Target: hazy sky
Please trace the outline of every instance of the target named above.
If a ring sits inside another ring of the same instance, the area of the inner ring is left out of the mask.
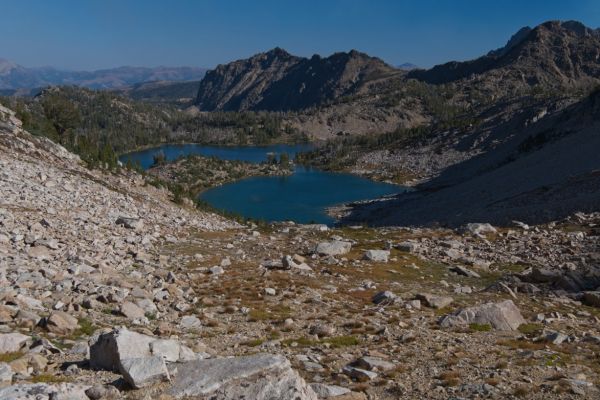
[[[142,66],[183,65],[210,67],[279,46],[296,55],[309,56],[315,53],[325,55],[354,48],[379,57],[392,64],[411,62],[424,67],[452,60],[471,59],[505,44],[512,34],[525,25],[533,26],[550,19],[576,19],[593,28],[600,27],[600,0],[416,0],[412,1],[392,0],[239,0],[204,1],[200,0],[0,0],[0,56],[25,66],[49,65],[72,69],[95,69],[126,65]]]

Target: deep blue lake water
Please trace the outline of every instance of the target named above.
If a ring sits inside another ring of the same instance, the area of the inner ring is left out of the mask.
[[[198,197],[218,209],[233,212],[246,217],[271,221],[294,221],[300,223],[319,223],[332,224],[335,220],[326,214],[326,208],[344,203],[375,198],[403,192],[407,189],[401,186],[373,181],[350,174],[329,172],[301,167],[297,167],[291,176],[252,177],[210,189],[203,193]],[[312,145],[279,145],[259,147],[222,147],[191,145],[166,145],[159,148],[150,149],[124,155],[120,159],[124,162],[129,158],[140,163],[145,169],[152,165],[154,154],[162,150],[170,161],[182,155],[194,154],[254,162],[265,161],[269,152],[279,153],[286,152],[292,157],[298,152],[310,149]]]

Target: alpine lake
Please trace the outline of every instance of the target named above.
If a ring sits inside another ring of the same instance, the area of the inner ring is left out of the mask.
[[[351,174],[325,171],[296,165],[292,174],[285,176],[265,176],[251,177],[212,188],[201,193],[198,198],[206,202],[216,209],[234,213],[245,217],[273,222],[278,221],[293,221],[299,223],[317,223],[331,225],[336,221],[325,212],[329,207],[401,193],[409,190],[402,186],[374,181]],[[266,161],[270,153],[277,157],[286,152],[292,160],[298,152],[307,151],[313,148],[312,144],[253,146],[211,146],[195,144],[170,144],[121,155],[120,161],[124,163],[129,160],[140,165],[144,170],[152,166],[154,155],[159,152],[163,153],[168,161],[192,154],[231,160],[237,160],[258,163]]]

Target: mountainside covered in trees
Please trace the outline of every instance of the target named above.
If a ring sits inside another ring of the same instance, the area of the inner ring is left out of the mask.
[[[304,141],[305,137],[284,121],[283,116],[275,113],[232,112],[196,113],[183,111],[173,106],[136,101],[110,91],[100,91],[76,87],[53,87],[44,90],[36,97],[10,97],[0,98],[0,103],[13,108],[27,130],[35,135],[48,137],[76,153],[89,163],[116,159],[114,154],[169,142],[188,142],[218,144],[265,144],[273,142]]]

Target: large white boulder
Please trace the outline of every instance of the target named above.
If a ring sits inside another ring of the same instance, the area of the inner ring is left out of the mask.
[[[444,316],[440,321],[441,327],[447,327],[459,325],[467,325],[472,323],[483,324],[488,324],[493,328],[499,330],[507,330],[505,331],[516,330],[522,324],[526,323],[519,310],[511,300],[507,300],[499,303],[489,303],[479,306],[471,307],[459,310],[452,314]]]
[[[348,253],[351,249],[351,243],[345,241],[333,240],[335,241],[323,242],[319,243],[316,247],[314,252],[320,255],[331,256],[342,255]]]

